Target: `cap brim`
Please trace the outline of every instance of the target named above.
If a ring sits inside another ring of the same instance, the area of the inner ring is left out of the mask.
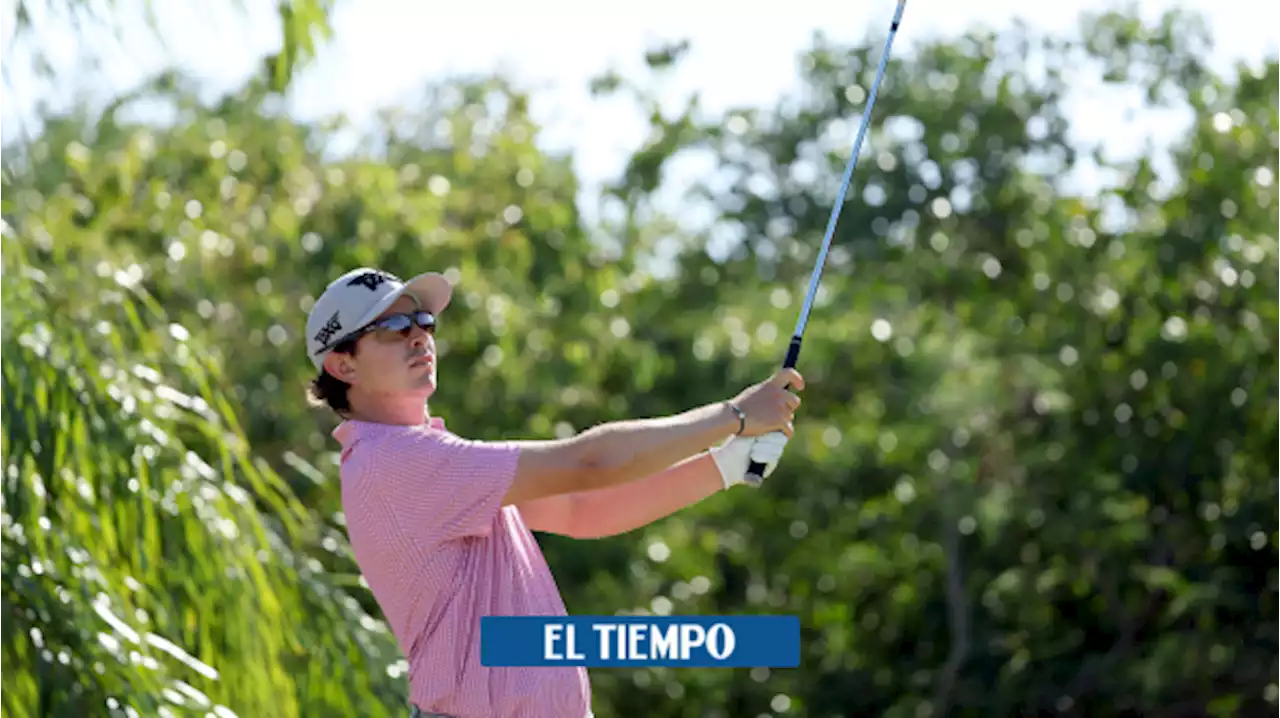
[[[362,317],[356,326],[363,327],[374,321],[402,296],[409,295],[415,298],[420,308],[438,316],[450,303],[452,295],[452,286],[443,274],[428,272],[417,276],[405,284],[404,288],[385,297],[376,304]]]
[[[452,286],[442,273],[429,272],[417,276],[408,282],[402,293],[412,294],[418,301],[422,309],[438,315],[449,305],[452,297]]]

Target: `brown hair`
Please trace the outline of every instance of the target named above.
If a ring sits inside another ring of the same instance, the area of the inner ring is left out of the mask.
[[[326,369],[321,368],[318,374],[310,383],[307,390],[307,396],[310,403],[314,406],[326,406],[339,415],[344,415],[351,410],[348,393],[351,387],[348,383],[333,376]],[[357,345],[356,341],[347,341],[336,346],[331,350],[335,353],[355,355]]]

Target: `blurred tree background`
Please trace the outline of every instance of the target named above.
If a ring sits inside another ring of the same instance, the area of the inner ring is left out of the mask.
[[[1278,60],[1222,76],[1203,63],[1208,37],[1195,17],[1173,12],[1150,24],[1122,9],[1084,17],[1075,37],[977,30],[920,43],[891,62],[800,361],[810,387],[791,452],[763,490],[728,493],[634,534],[586,543],[542,537],[571,613],[795,613],[803,619],[805,652],[798,670],[594,670],[597,716],[716,716],[1275,715],[1277,698],[1277,152]],[[605,194],[608,221],[593,227],[579,214],[573,158],[543,151],[526,90],[501,77],[461,78],[429,87],[417,104],[387,110],[375,128],[301,122],[272,110],[295,65],[274,61],[237,91],[203,102],[197,81],[170,72],[98,112],[44,116],[40,135],[3,151],[3,709],[5,715],[405,716],[404,663],[352,561],[344,536],[330,418],[302,400],[311,369],[300,348],[305,312],[329,278],[355,265],[448,270],[460,290],[441,327],[442,387],[432,406],[458,433],[476,438],[549,437],[612,419],[668,413],[728,395],[769,372],[781,357],[881,50],[882,30],[849,47],[818,38],[801,59],[803,87],[771,109],[661,112],[655,98],[685,47],[654,49],[651,82],[601,76],[596,92],[629,93],[651,118],[652,135]],[[1126,163],[1072,144],[1064,101],[1071,69],[1095,64],[1108,84],[1136,87],[1152,106],[1190,106],[1195,116],[1162,173],[1154,154]],[[715,168],[687,201],[714,208],[707,229],[685,227],[656,203],[672,161],[695,155]],[[295,38],[281,57],[309,55],[328,3],[281,3]],[[1083,198],[1064,190],[1061,177],[1082,160],[1104,168],[1114,188]],[[149,124],[121,119],[139,101],[170,107],[174,121]],[[338,132],[364,131],[359,150],[339,156],[327,151]]]

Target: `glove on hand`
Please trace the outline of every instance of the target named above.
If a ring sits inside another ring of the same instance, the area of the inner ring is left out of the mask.
[[[789,440],[783,432],[772,432],[768,434],[750,438],[736,437],[732,438],[724,444],[711,450],[710,453],[720,472],[726,489],[743,482],[751,461],[759,462],[764,465],[763,477],[768,477],[775,469]]]

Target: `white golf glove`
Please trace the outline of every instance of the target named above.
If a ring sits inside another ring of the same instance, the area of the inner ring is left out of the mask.
[[[752,460],[764,465],[763,477],[768,477],[775,469],[789,440],[782,432],[773,432],[761,436],[748,438],[736,437],[732,438],[723,445],[713,448],[710,453],[720,472],[726,489],[743,482],[748,468]]]

